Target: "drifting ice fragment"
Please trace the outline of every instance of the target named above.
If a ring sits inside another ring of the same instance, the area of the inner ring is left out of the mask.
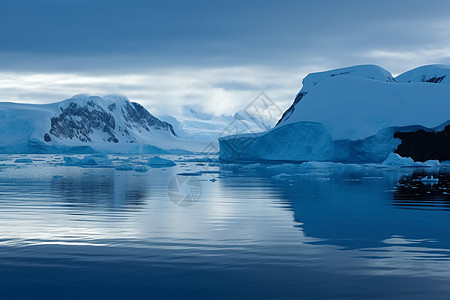
[[[162,158],[158,156],[154,156],[148,161],[148,165],[155,168],[160,167],[171,167],[176,165],[176,163],[171,160]]]
[[[33,160],[29,159],[17,159],[13,162],[16,163],[33,163]]]

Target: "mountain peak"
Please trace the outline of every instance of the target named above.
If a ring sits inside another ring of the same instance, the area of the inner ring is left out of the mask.
[[[396,81],[404,83],[408,83],[423,82],[443,84],[450,84],[450,65],[440,65],[436,64],[434,65],[427,65],[418,67],[414,69],[408,71],[396,77]]]

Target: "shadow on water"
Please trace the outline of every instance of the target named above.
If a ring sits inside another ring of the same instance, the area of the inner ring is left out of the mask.
[[[450,211],[450,172],[447,170],[437,170],[433,172],[430,172],[424,169],[420,169],[415,171],[410,176],[406,175],[401,177],[397,184],[397,188],[393,195],[393,205],[401,208],[427,210],[441,210]],[[426,180],[432,176],[433,178],[438,180]]]

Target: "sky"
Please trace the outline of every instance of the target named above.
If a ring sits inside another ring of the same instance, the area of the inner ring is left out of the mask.
[[[249,1],[183,0],[123,1],[108,0],[0,0],[0,101],[35,103],[49,103],[69,98],[75,94],[85,93],[98,95],[121,94],[142,104],[154,114],[178,114],[183,104],[216,114],[231,114],[247,106],[262,90],[283,110],[288,107],[301,87],[301,81],[308,73],[361,64],[376,64],[396,75],[420,65],[433,64],[450,64],[450,1],[394,1],[318,0],[314,1],[262,0]]]

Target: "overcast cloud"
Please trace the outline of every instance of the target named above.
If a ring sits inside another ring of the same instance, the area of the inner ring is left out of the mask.
[[[66,99],[77,93],[105,94],[122,93],[131,99],[142,103],[151,111],[158,114],[169,113],[176,114],[182,104],[196,105],[217,113],[231,113],[246,106],[260,91],[265,91],[283,109],[289,106],[301,86],[301,80],[307,73],[358,64],[378,64],[395,75],[420,65],[437,63],[450,65],[450,2],[446,1],[268,1],[261,0],[255,1],[126,1],[104,0],[26,1],[0,1],[0,101],[45,103]]]

